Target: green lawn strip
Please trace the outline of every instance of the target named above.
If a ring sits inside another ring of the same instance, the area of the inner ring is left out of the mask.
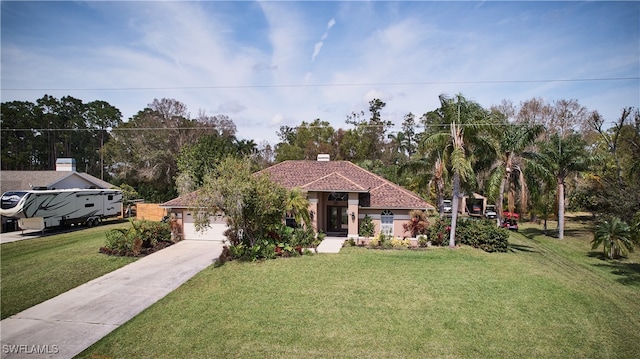
[[[117,223],[66,233],[2,244],[0,248],[1,258],[0,266],[1,274],[1,311],[3,319],[60,294],[132,262],[134,258],[111,257],[99,253],[99,248],[104,245],[105,237],[104,232],[109,229],[125,227],[129,224]]]
[[[520,249],[507,253],[487,253],[466,247],[456,250],[437,248],[424,251],[385,251],[360,248],[344,248],[339,255],[320,255],[252,263],[230,262],[219,268],[209,267],[184,285],[82,353],[79,357],[161,357],[248,357],[333,358],[369,357],[373,358],[408,357],[524,358],[539,357],[635,357],[640,350],[640,324],[628,314],[640,312],[640,304],[627,301],[628,290],[640,296],[640,291],[581,268],[569,274],[557,254],[545,252],[545,246],[520,236]],[[594,278],[606,283],[604,289],[593,285]]]

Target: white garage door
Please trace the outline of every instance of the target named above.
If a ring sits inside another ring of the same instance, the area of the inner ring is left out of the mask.
[[[213,240],[222,241],[227,240],[223,233],[227,229],[226,218],[223,216],[214,216],[210,217],[210,223],[208,229],[201,231],[196,231],[195,219],[192,213],[186,212],[183,217],[183,235],[184,239],[201,240]]]

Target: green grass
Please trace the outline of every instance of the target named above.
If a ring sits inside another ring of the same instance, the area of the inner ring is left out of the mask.
[[[591,252],[585,225],[571,221],[571,236],[563,241],[543,237],[538,229],[524,225],[522,231],[532,238],[513,233],[511,252],[491,254],[469,248],[453,250],[438,248],[425,251],[385,251],[346,247],[338,255],[316,255],[254,263],[230,262],[219,268],[210,267],[81,354],[85,358],[207,358],[211,357],[334,358],[422,358],[426,357],[447,358],[635,358],[640,351],[640,288],[637,255],[619,263],[629,266],[631,272],[619,272],[616,265],[602,260]]]
[[[107,256],[99,253],[99,248],[104,245],[105,237],[104,232],[108,229],[127,226],[129,225],[120,223],[107,225],[66,233],[2,244],[0,248],[1,257],[0,270],[1,314],[3,319],[44,301],[134,261],[134,258],[123,258]]]

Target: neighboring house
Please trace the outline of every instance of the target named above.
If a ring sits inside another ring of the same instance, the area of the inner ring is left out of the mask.
[[[359,223],[367,215],[372,218],[376,233],[382,232],[399,237],[409,236],[403,229],[403,225],[410,220],[409,212],[414,209],[423,210],[436,210],[433,206],[414,193],[364,169],[348,161],[330,161],[327,155],[318,155],[318,161],[285,161],[258,172],[268,174],[273,181],[289,189],[296,188],[306,191],[310,204],[309,210],[311,214],[313,228],[333,236],[346,236],[352,238],[358,238]],[[192,237],[202,239],[220,235],[226,228],[224,217],[220,214],[206,233],[196,234],[193,225],[193,213],[187,204],[193,193],[165,203],[160,206],[166,208],[182,221],[184,239]]]
[[[107,189],[115,187],[111,184],[86,173],[80,173],[76,172],[75,160],[66,158],[59,158],[56,162],[56,171],[0,171],[0,193],[19,190],[30,190],[39,188],[58,189],[67,189],[78,188],[82,189],[91,188]],[[15,221],[2,217],[2,232],[17,230]]]

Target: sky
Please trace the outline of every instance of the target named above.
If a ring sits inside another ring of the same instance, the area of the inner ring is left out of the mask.
[[[208,115],[226,115],[238,126],[237,138],[275,144],[280,126],[294,126],[317,119],[330,122],[335,128],[351,128],[345,121],[352,112],[368,111],[368,102],[376,97],[386,103],[382,117],[393,122],[398,130],[406,113],[419,116],[438,107],[440,94],[455,95],[459,93],[487,108],[506,99],[518,104],[537,96],[549,102],[562,99],[576,99],[590,110],[596,110],[609,122],[616,120],[625,106],[640,107],[640,2],[474,1],[470,2],[406,1],[80,1],[69,2],[1,1],[1,101],[33,101],[47,94],[59,98],[70,95],[86,102],[102,99],[121,110],[125,121],[156,99],[169,98],[185,103],[193,119],[202,111]]]

